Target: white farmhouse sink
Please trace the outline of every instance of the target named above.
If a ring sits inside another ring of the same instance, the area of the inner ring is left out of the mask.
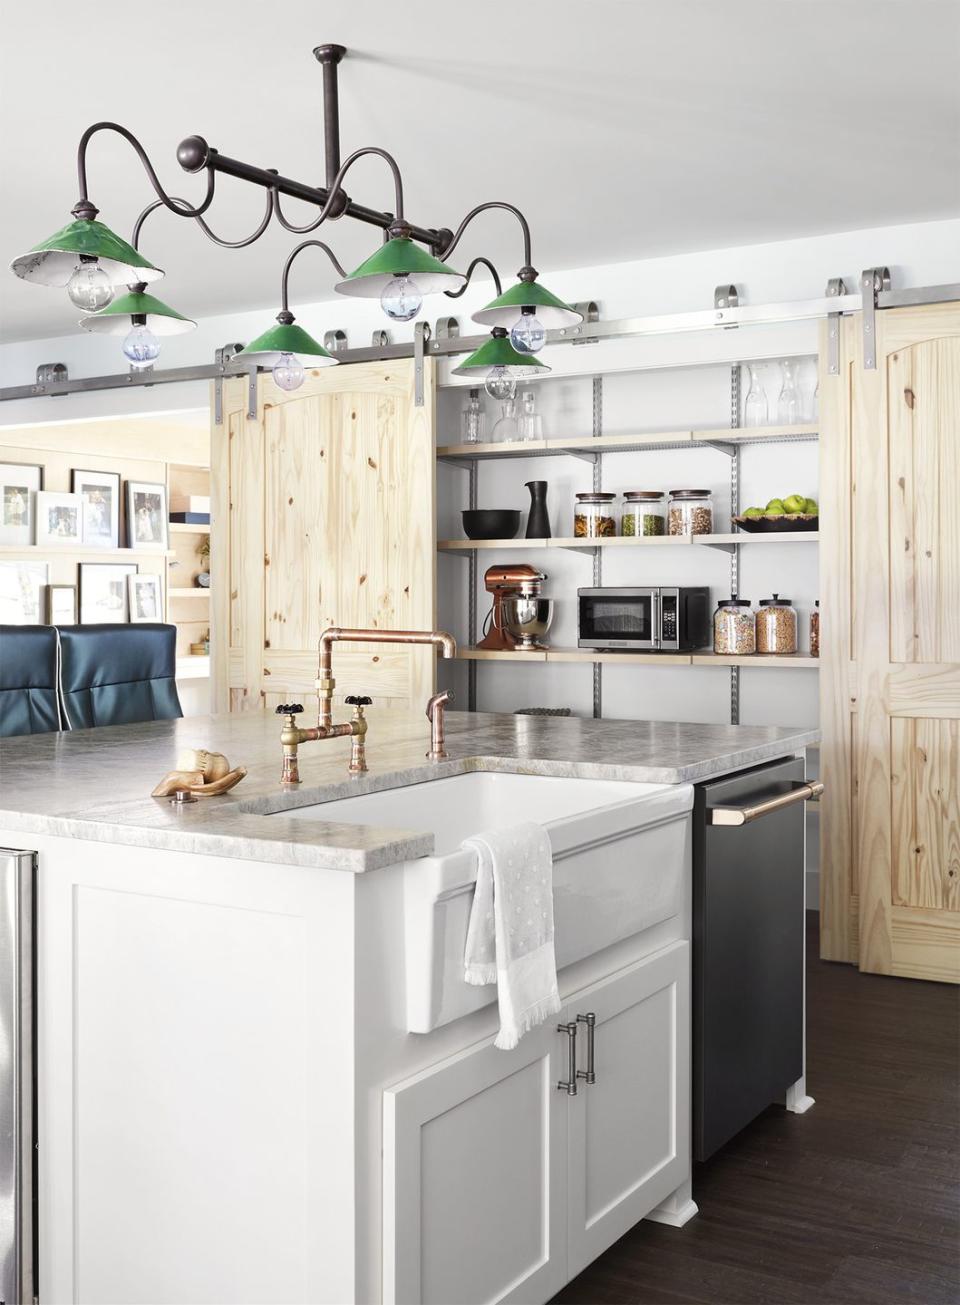
[[[554,856],[554,896],[557,962],[559,970],[616,942],[684,913],[691,866],[692,786],[549,777],[481,771],[284,810],[285,818],[342,822],[434,832],[435,853],[403,863],[408,1032],[426,1032],[496,1000],[496,987],[474,987],[463,981],[463,951],[476,871],[476,854],[460,846],[468,836],[528,819],[543,823],[549,835]]]

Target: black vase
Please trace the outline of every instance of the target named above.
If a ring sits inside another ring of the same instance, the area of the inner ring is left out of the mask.
[[[526,482],[525,487],[530,491],[531,501],[525,534],[527,538],[550,538],[552,532],[546,500],[548,481],[536,481]]]

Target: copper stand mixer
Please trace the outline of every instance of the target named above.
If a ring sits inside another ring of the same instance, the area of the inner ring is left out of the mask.
[[[525,564],[490,566],[484,574],[485,587],[493,599],[492,607],[485,623],[485,633],[477,648],[491,651],[544,650],[547,646],[541,640],[549,628],[552,618],[552,600],[541,597],[541,585],[548,577],[537,569]]]

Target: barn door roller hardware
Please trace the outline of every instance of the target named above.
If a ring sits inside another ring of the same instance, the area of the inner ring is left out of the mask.
[[[876,369],[876,313],[879,306],[880,293],[889,291],[891,283],[889,270],[886,266],[863,270],[860,280],[862,304],[863,353],[863,365],[866,370]]]

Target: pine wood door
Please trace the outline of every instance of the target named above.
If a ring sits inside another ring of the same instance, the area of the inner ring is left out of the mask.
[[[327,626],[428,629],[435,626],[434,369],[430,359],[424,365],[424,405],[415,405],[413,360],[341,365],[309,372],[302,389],[286,394],[266,375],[260,377],[257,418],[246,415],[246,380],[237,378],[224,384],[222,425],[213,424],[211,445],[213,674],[215,710],[258,710],[295,697],[309,706],[316,678],[318,637]],[[411,646],[339,645],[334,659],[338,695],[368,692],[378,705],[418,705],[434,690],[433,650]]]
[[[882,311],[877,316],[877,369],[864,371],[860,315],[844,320],[841,375],[830,381],[822,420],[826,598],[822,697],[825,784],[822,904],[826,957],[857,961],[863,971],[960,982],[960,303]]]

